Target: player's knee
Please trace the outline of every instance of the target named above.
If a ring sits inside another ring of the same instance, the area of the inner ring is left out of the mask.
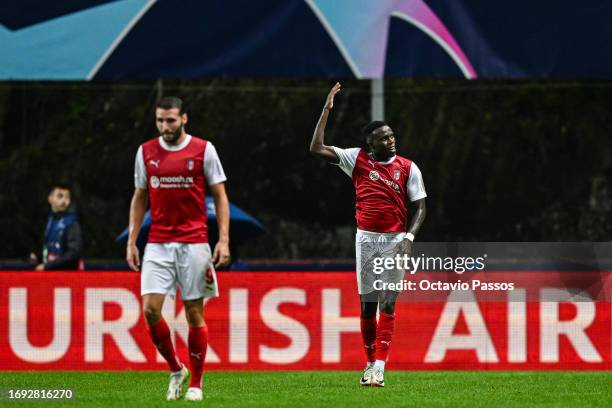
[[[186,310],[186,318],[189,325],[190,326],[194,327],[198,327],[202,325],[204,321],[202,310],[198,308],[192,308],[194,309],[190,309]]]
[[[381,312],[388,314],[394,314],[395,302],[388,300],[383,300],[380,304],[380,308]]]
[[[150,305],[146,305],[143,307],[143,311],[145,318],[149,324],[154,324],[158,322],[161,318],[161,310]]]
[[[377,307],[377,303],[373,302],[364,302],[362,303],[361,312],[361,318],[366,319],[370,319],[376,316]]]

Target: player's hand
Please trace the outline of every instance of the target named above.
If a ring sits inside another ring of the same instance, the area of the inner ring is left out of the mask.
[[[126,260],[130,268],[135,271],[139,271],[140,267],[139,250],[135,244],[128,244],[127,249]]]
[[[412,243],[409,239],[404,239],[398,243],[397,249],[397,253],[403,256],[404,255],[408,255],[406,256],[410,257],[412,253]]]
[[[324,108],[325,109],[331,110],[333,108],[334,100],[335,95],[341,90],[341,86],[339,82],[337,82],[330,91],[327,97]]]
[[[29,256],[29,259],[30,263],[35,264],[39,264],[37,255],[33,252],[31,252]]]
[[[231,259],[228,242],[219,241],[215,246],[213,253],[212,260],[216,269],[218,269],[226,266],[230,264]]]

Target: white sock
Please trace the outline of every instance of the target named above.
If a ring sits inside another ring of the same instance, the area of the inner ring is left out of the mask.
[[[379,368],[383,370],[384,370],[385,366],[385,361],[381,360],[376,360],[374,364],[374,368]]]

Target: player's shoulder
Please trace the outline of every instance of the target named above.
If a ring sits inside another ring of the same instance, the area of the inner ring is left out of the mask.
[[[190,134],[191,138],[191,142],[196,143],[202,144],[209,143],[211,142],[199,136],[191,135]]]
[[[346,153],[350,155],[355,157],[362,156],[368,156],[368,154],[366,150],[360,147],[352,147],[344,149],[343,149]]]
[[[405,166],[409,166],[414,163],[413,162],[413,161],[405,157],[398,155],[396,157],[397,162],[402,165]]]
[[[338,151],[348,153],[358,154],[363,149],[359,147],[347,147],[345,148],[336,146],[332,146],[332,148],[336,151]]]
[[[214,147],[213,143],[208,140],[198,136],[191,135],[191,139],[190,143],[192,147],[194,147],[204,149],[207,147],[211,147],[214,148]]]
[[[142,143],[139,147],[137,151],[137,156],[142,155],[146,158],[158,154],[161,148],[159,137],[155,137]]]
[[[159,146],[159,136],[148,140],[141,144],[140,147],[145,148],[154,147]]]

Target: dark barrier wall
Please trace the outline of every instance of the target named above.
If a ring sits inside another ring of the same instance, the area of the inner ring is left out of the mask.
[[[354,257],[354,194],[350,179],[338,169],[308,155],[308,145],[331,81],[239,81],[219,80],[202,82],[74,83],[0,83],[0,258],[25,258],[32,249],[40,247],[47,209],[47,189],[57,178],[72,181],[86,242],[86,258],[123,258],[125,249],[113,240],[126,225],[133,186],[133,163],[138,144],[156,135],[152,109],[159,94],[179,95],[189,102],[190,120],[187,131],[211,140],[216,146],[228,176],[229,200],[262,221],[269,233],[237,250],[242,257],[282,259]],[[612,241],[612,128],[612,87],[607,83],[588,82],[424,81],[386,80],[386,116],[397,135],[398,152],[414,160],[422,170],[428,194],[428,215],[417,240],[434,241]],[[369,121],[369,82],[348,81],[344,83],[328,125],[326,142],[343,147],[360,145],[359,129]]]

